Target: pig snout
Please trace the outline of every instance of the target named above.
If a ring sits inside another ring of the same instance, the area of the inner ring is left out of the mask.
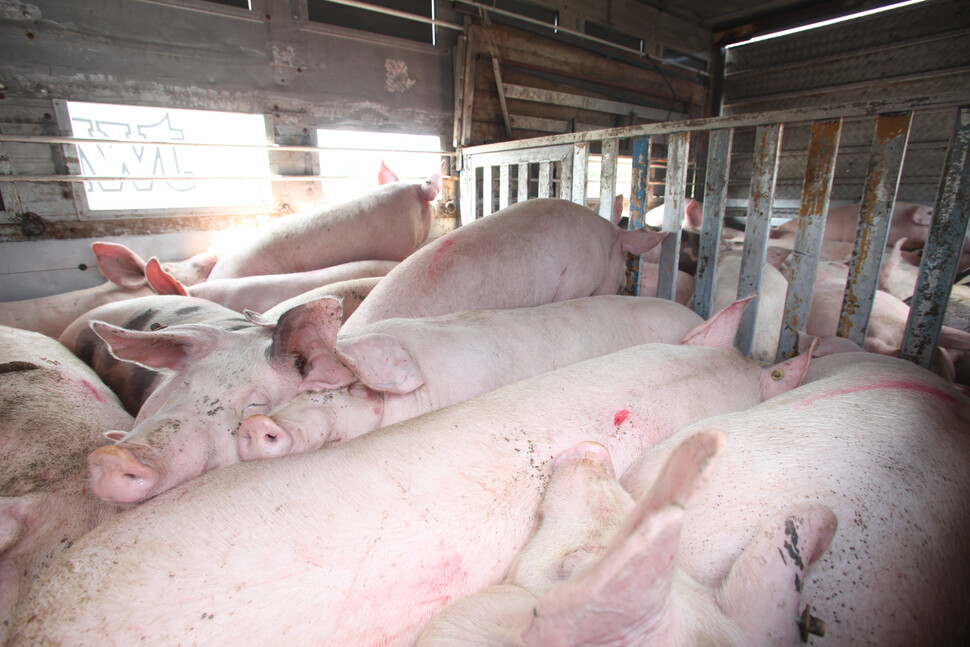
[[[88,456],[92,490],[96,496],[119,503],[134,503],[149,497],[159,481],[160,475],[157,470],[145,464],[126,448],[116,445],[107,445],[97,449]]]
[[[270,417],[258,414],[249,417],[243,422],[238,432],[238,449],[240,457],[243,461],[284,456],[289,453],[293,445],[293,436],[279,425]]]

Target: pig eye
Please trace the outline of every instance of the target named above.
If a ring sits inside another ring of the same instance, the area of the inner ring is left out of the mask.
[[[264,403],[253,402],[246,405],[243,410],[243,418],[249,417],[249,416],[264,412],[268,408],[268,404]]]
[[[294,356],[294,365],[301,377],[306,377],[306,371],[307,361],[305,357],[301,356]]]

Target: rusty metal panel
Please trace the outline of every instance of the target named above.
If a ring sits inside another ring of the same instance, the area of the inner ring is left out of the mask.
[[[860,346],[864,344],[875,291],[878,284],[882,258],[885,248],[908,139],[912,116],[911,112],[880,114],[877,119],[871,149],[865,191],[861,205],[860,220],[853,253],[849,266],[849,274],[838,327],[838,335],[849,339]]]
[[[923,253],[900,356],[928,368],[936,348],[952,284],[961,254],[970,218],[970,165],[967,160],[970,155],[970,106],[962,106],[959,110],[947,157],[944,175],[942,179],[929,239],[924,247]]]
[[[616,183],[618,148],[619,141],[616,137],[602,141],[601,155],[600,194],[599,215],[608,220],[612,221],[614,199],[616,195]]]
[[[761,286],[769,236],[772,203],[774,195],[778,158],[781,145],[782,124],[758,126],[756,133],[756,145],[745,231],[745,237],[737,297],[740,299],[758,292]],[[738,335],[737,346],[742,353],[750,356],[753,347],[759,298],[755,297],[745,310]]]
[[[631,183],[630,212],[628,220],[628,230],[638,230],[644,227],[644,219],[647,207],[650,149],[650,136],[635,138],[632,143],[632,172]],[[628,255],[627,264],[627,283],[631,288],[632,294],[636,295],[640,294],[639,278],[641,274],[640,269],[640,258]]]
[[[527,200],[529,196],[529,185],[530,181],[529,174],[529,164],[525,162],[520,162],[517,167],[517,202],[521,202]]]
[[[494,192],[492,166],[491,164],[486,164],[482,166],[483,177],[482,182],[482,218],[490,215],[493,211]]]
[[[719,254],[722,225],[726,207],[733,129],[728,128],[711,131],[708,150],[708,162],[703,207],[703,221],[697,271],[695,279],[695,292],[693,308],[704,320],[712,315],[717,264]]]
[[[689,152],[690,132],[675,133],[668,137],[667,152],[668,159],[665,191],[663,231],[672,232],[661,244],[660,265],[658,280],[657,297],[671,300],[675,299],[677,273],[680,250],[680,234],[686,206],[686,181],[689,162]]]
[[[795,356],[799,331],[804,329],[808,320],[817,268],[818,256],[822,242],[826,215],[828,210],[842,125],[842,119],[813,122],[798,220],[798,226],[789,276],[789,285],[776,360],[780,361]]]
[[[476,178],[477,174],[473,156],[462,154],[462,170],[460,174],[460,194],[459,198],[460,204],[460,217],[462,226],[476,220],[477,214],[477,185]]]
[[[574,203],[585,206],[587,194],[588,154],[589,148],[588,143],[585,142],[575,143],[573,153],[571,199]]]
[[[540,162],[539,169],[538,192],[538,198],[547,198],[552,197],[552,175],[551,171],[552,167],[552,162]]]

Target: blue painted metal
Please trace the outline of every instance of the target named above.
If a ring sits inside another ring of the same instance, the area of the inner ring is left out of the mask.
[[[816,276],[819,252],[821,248],[826,215],[828,211],[842,124],[840,119],[813,122],[798,220],[798,226],[789,275],[789,285],[776,360],[780,362],[796,355],[799,331],[806,328],[812,301],[812,293]]]
[[[730,161],[730,153],[733,137],[733,128],[715,130],[711,132],[708,153],[708,165],[705,183],[705,196],[703,204],[703,220],[697,271],[695,279],[695,292],[693,310],[706,319],[712,315],[717,266],[723,220],[726,207]]]
[[[970,122],[970,106],[961,106],[958,112],[954,132],[950,142],[929,239],[924,247],[922,259],[902,345],[901,356],[928,368],[932,360],[942,326],[943,317],[963,247],[970,218]]]

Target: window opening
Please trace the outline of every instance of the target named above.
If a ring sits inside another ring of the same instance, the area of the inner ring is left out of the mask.
[[[132,143],[96,143],[76,145],[81,175],[112,178],[83,182],[89,209],[93,211],[266,205],[273,201],[267,150],[257,148],[222,148],[180,145],[175,146],[145,142],[169,142],[205,144],[244,144],[262,146],[267,143],[264,116],[238,113],[76,102],[68,101],[66,105],[73,137],[94,140],[124,140]],[[197,180],[191,178],[208,176],[233,179]],[[116,179],[124,176],[138,178],[130,180]]]

